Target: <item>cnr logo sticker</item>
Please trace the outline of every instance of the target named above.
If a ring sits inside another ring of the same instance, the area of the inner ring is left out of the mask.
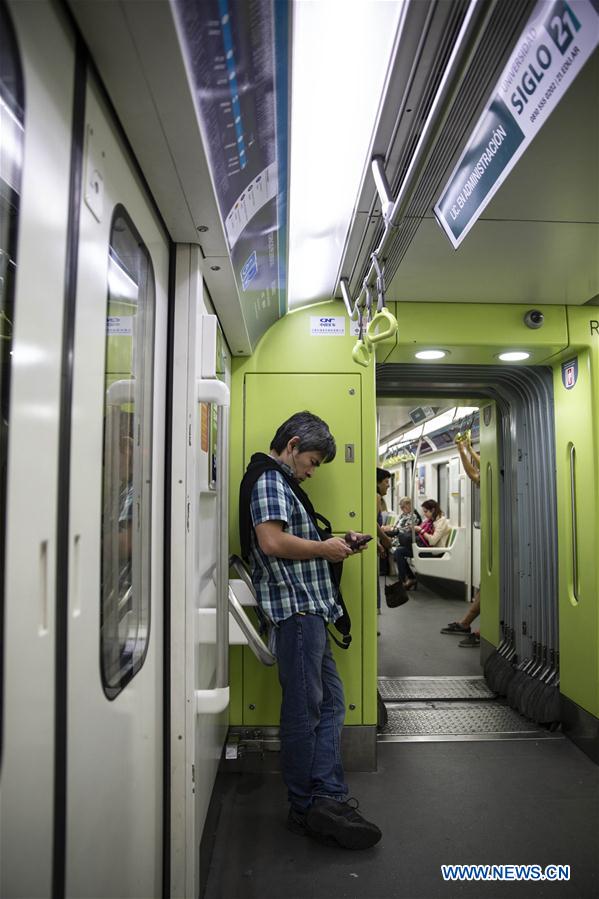
[[[319,317],[315,316],[310,316],[310,330],[311,336],[345,336],[346,332],[346,320],[345,316],[332,317],[324,316]]]

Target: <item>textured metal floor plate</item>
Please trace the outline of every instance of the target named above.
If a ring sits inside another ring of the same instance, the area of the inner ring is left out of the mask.
[[[453,703],[439,707],[434,703],[387,704],[388,723],[378,736],[379,741],[441,741],[563,738],[562,733],[551,733],[524,718],[502,702],[481,702]]]
[[[439,700],[481,700],[492,699],[496,696],[487,685],[483,676],[439,677],[378,677],[378,690],[384,701]]]

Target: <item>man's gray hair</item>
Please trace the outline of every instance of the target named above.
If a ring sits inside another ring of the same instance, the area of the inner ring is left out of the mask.
[[[299,437],[299,442],[297,446],[298,452],[316,451],[322,453],[324,462],[331,462],[336,456],[336,444],[326,422],[314,414],[308,411],[302,411],[294,414],[279,427],[269,447],[278,454],[282,453],[289,441],[294,437]]]

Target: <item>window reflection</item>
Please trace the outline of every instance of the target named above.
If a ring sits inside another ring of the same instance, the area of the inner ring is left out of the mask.
[[[104,690],[109,698],[114,698],[142,666],[147,649],[150,625],[151,471],[152,451],[152,392],[155,291],[150,257],[126,211],[118,206],[113,216],[108,261],[108,295],[106,325],[106,367],[104,423],[102,556],[101,667]]]

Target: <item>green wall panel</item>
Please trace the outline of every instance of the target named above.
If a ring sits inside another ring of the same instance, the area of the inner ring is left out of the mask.
[[[599,717],[599,617],[598,610],[599,582],[597,561],[599,537],[597,519],[599,506],[598,439],[597,405],[599,394],[599,324],[595,318],[595,309],[568,308],[571,348],[554,366],[555,421],[556,439],[559,569],[560,692],[594,715]],[[578,375],[575,386],[567,390],[562,380],[562,363],[574,359],[578,362]],[[571,446],[575,453],[575,511],[573,515],[571,491]],[[573,518],[576,522],[578,579],[574,584]]]
[[[565,307],[539,304],[518,305],[494,304],[397,303],[389,305],[398,320],[398,333],[395,347],[386,355],[385,362],[417,362],[415,352],[421,349],[440,347],[448,350],[448,356],[438,364],[503,364],[498,358],[499,353],[509,350],[525,350],[531,354],[526,363],[535,365],[545,362],[568,345],[568,326]],[[545,317],[543,326],[535,331],[524,324],[524,315],[531,307],[541,310]]]
[[[247,374],[245,381],[244,466],[248,464],[251,455],[256,451],[268,452],[271,440],[280,424],[294,413],[308,408],[327,422],[337,443],[337,454],[333,461],[323,465],[302,485],[310,497],[315,509],[330,520],[334,531],[344,533],[349,529],[361,530],[362,521],[361,447],[362,441],[361,412],[361,386],[359,374]],[[345,457],[345,445],[353,446],[354,462],[346,462]]]

